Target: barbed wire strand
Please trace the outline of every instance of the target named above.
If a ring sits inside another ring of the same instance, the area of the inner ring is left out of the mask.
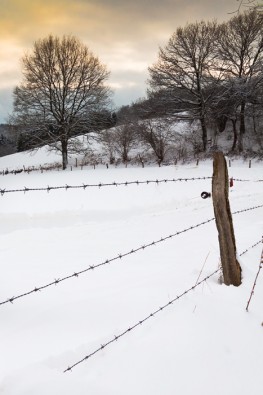
[[[124,331],[118,335],[116,335],[110,340],[80,360],[75,363],[64,370],[64,374],[65,373],[70,371],[78,365],[82,363],[104,349],[111,344],[138,327],[163,310],[168,307],[188,293],[193,290],[201,284],[205,282],[210,278],[220,271],[222,270],[219,268],[213,272],[200,281],[195,283],[195,285],[188,289],[153,312],[146,317]],[[248,248],[240,254],[240,256],[244,255],[248,251],[256,246],[262,242],[260,240]],[[261,257],[261,266],[263,262],[263,257]],[[262,241],[263,243],[263,238]]]
[[[239,179],[231,177],[229,177],[233,179],[233,181],[242,182],[263,182],[263,179],[253,180],[243,179]]]
[[[140,185],[146,185],[155,183],[156,184],[162,183],[190,181],[203,180],[212,179],[212,177],[199,177],[185,178],[169,179],[138,181],[115,182],[109,183],[88,184],[76,185],[68,185],[56,186],[38,187],[31,188],[27,187],[15,189],[0,189],[1,196],[7,193],[23,192],[23,193],[35,191],[44,191],[49,192],[53,190],[58,190],[79,189],[84,189],[91,187],[97,187],[101,188],[102,187],[117,186]],[[263,182],[261,179],[257,180],[248,180],[232,178],[233,180],[239,182]]]
[[[215,271],[200,281],[190,288],[186,290],[185,291],[154,311],[146,317],[130,327],[118,335],[116,335],[110,340],[104,344],[103,344],[98,348],[77,362],[65,369],[64,372],[72,371],[73,368],[85,361],[104,349],[112,343],[116,342],[119,339],[138,327],[162,311],[166,308],[170,306],[185,295],[196,288],[218,272],[220,271],[220,268]]]
[[[238,210],[232,213],[232,215],[238,214],[244,212],[250,211],[258,208],[262,208],[263,207],[263,203],[262,205],[254,206],[246,209]]]
[[[240,254],[238,255],[241,256],[243,255],[251,249],[262,243],[262,240],[260,240],[254,244],[253,245],[249,247],[244,251]]]
[[[247,312],[252,298],[254,294],[255,289],[258,277],[262,268],[263,262],[263,249],[262,249],[260,261],[259,267],[254,281],[252,289],[248,302],[247,303],[246,310]],[[262,244],[263,242],[263,236],[262,238]]]
[[[30,188],[26,187],[18,189],[10,189],[8,190],[4,189],[0,189],[0,193],[2,196],[7,193],[24,192],[24,193],[32,191],[45,191],[49,192],[53,190],[61,190],[77,189],[81,189],[85,190],[87,188],[92,187],[96,187],[100,188],[103,187],[116,186],[141,185],[158,184],[162,183],[190,181],[201,180],[212,179],[212,177],[194,177],[192,178],[162,179],[139,181],[114,182],[110,183],[87,184],[77,185],[73,185],[55,186],[51,186],[35,188]]]
[[[95,265],[91,265],[88,267],[82,270],[61,278],[55,279],[51,282],[42,286],[36,287],[33,289],[24,293],[12,297],[0,302],[0,306],[8,303],[12,303],[16,300],[50,287],[54,285],[58,285],[59,283],[63,282],[72,278],[76,278],[80,275],[93,270],[111,263],[117,260],[120,260],[125,257],[132,254],[136,253],[141,250],[144,250],[149,247],[154,246],[166,240],[171,239],[181,234],[194,229],[211,222],[215,220],[214,217],[207,220],[174,233],[164,237],[162,237],[158,240],[149,243],[131,250],[125,253],[121,253],[114,257],[106,260],[100,263]],[[258,208],[263,207],[263,205],[259,206],[256,206],[241,210],[239,210],[231,214],[238,214],[244,212],[253,210]]]
[[[214,220],[214,218],[210,218],[212,219],[207,220],[195,225],[189,227],[182,230],[161,238],[158,240],[149,243],[131,250],[128,252],[120,254],[112,258],[106,260],[100,263],[95,265],[91,265],[88,267],[82,270],[61,278],[56,279],[48,284],[42,286],[36,287],[34,289],[16,296],[14,296],[4,301],[0,302],[0,306],[8,303],[12,303],[16,300],[24,297],[47,288],[65,281],[69,279],[78,277],[80,275],[111,263],[117,260],[120,260],[125,257],[136,253],[141,250],[144,250],[149,247],[154,246],[166,240],[171,239],[174,237],[193,229],[197,228]]]

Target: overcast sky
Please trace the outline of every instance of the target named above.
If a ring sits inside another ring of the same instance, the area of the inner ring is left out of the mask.
[[[117,106],[128,103],[146,95],[146,81],[148,77],[147,67],[157,60],[159,46],[165,45],[172,34],[178,26],[183,26],[188,22],[194,22],[201,19],[208,20],[216,19],[220,21],[229,19],[238,4],[236,0],[70,0],[0,0],[0,123],[5,121],[12,108],[12,90],[21,80],[21,56],[32,48],[33,42],[51,33],[55,35],[72,34],[80,38],[111,72],[109,82],[114,90],[114,101]]]

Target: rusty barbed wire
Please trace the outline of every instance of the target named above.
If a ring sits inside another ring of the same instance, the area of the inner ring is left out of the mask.
[[[207,220],[174,233],[164,237],[162,237],[158,240],[149,243],[139,247],[131,250],[125,253],[121,253],[114,257],[106,260],[100,263],[95,265],[91,265],[88,267],[82,270],[61,278],[55,279],[51,282],[42,286],[36,287],[34,289],[12,297],[0,302],[0,306],[8,303],[12,303],[16,300],[50,287],[56,285],[69,279],[78,277],[80,275],[93,270],[111,263],[117,260],[120,260],[125,257],[132,254],[136,253],[141,250],[144,250],[149,247],[154,246],[166,240],[171,239],[181,234],[194,229],[211,222],[215,220],[214,217]],[[263,207],[263,205],[259,206],[256,206],[241,210],[239,210],[231,214],[237,214],[248,211]]]
[[[217,268],[217,270],[210,274],[190,288],[186,290],[185,291],[151,313],[146,317],[119,334],[114,336],[114,338],[113,338],[104,344],[103,344],[98,348],[80,360],[75,363],[64,370],[64,373],[70,371],[78,365],[85,361],[104,349],[112,343],[116,342],[116,341],[130,332],[140,326],[147,321],[152,318],[157,314],[164,310],[166,308],[170,306],[185,295],[196,288],[218,272],[221,270]]]
[[[212,179],[212,177],[194,177],[192,178],[162,179],[139,181],[134,181],[118,182],[106,183],[90,184],[74,185],[54,186],[41,187],[37,188],[30,188],[26,187],[18,189],[0,189],[0,193],[2,196],[7,193],[23,192],[25,193],[31,191],[45,191],[49,192],[53,190],[60,190],[77,189],[81,189],[85,190],[87,188],[91,187],[95,187],[102,188],[100,187],[117,186],[140,185],[159,184],[163,183],[176,182],[181,182],[185,181],[186,182],[190,181],[201,180]]]

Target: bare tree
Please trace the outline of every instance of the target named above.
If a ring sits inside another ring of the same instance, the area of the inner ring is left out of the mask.
[[[110,129],[106,129],[102,131],[97,135],[95,139],[100,144],[102,149],[103,155],[106,155],[107,159],[111,165],[115,162],[115,152],[114,137],[113,128]]]
[[[137,129],[137,125],[133,123],[128,123],[126,124],[117,126],[113,132],[113,138],[115,151],[120,155],[123,163],[127,163],[129,160],[129,154],[132,148],[136,147],[137,138],[136,140]]]
[[[31,141],[31,147],[38,147],[45,142],[60,150],[62,154],[63,169],[67,168],[68,158],[68,140],[74,136],[92,131],[97,127],[103,127],[105,120],[103,115],[105,107],[109,102],[110,90],[105,86],[105,82],[109,75],[105,66],[100,63],[99,59],[92,54],[89,49],[74,36],[64,36],[60,39],[51,35],[35,42],[31,54],[26,54],[22,59],[23,82],[14,91],[14,122],[26,132]]]
[[[220,45],[218,53],[223,62],[223,66],[219,71],[224,73],[224,79],[228,80],[234,92],[235,99],[238,104],[239,118],[238,148],[241,153],[243,150],[243,138],[246,129],[245,124],[245,117],[246,107],[250,100],[254,89],[257,89],[257,85],[262,84],[263,56],[263,15],[257,12],[254,8],[253,10],[236,15],[227,22],[221,25],[219,39]]]
[[[169,119],[165,120],[164,118],[161,119],[151,119],[145,120],[140,124],[139,131],[139,137],[143,143],[150,147],[157,159],[159,166],[163,162],[168,151],[171,147],[172,143],[175,138],[175,134],[172,128],[172,123]]]
[[[206,118],[207,104],[210,98],[206,93],[206,87],[211,83],[211,78],[216,79],[213,75],[217,61],[216,50],[215,52],[218,33],[218,27],[216,22],[206,22],[203,21],[190,24],[183,28],[179,27],[172,36],[165,47],[160,49],[158,62],[149,68],[150,76],[149,84],[153,92],[166,92],[163,96],[172,98],[174,105],[174,111],[187,111],[193,119],[199,119],[202,131],[203,150],[205,151],[207,147],[207,131]]]
[[[209,87],[209,91],[213,92],[212,95],[212,99],[209,106],[209,116],[210,122],[213,126],[214,131],[216,135],[224,131],[227,125],[227,123],[231,123],[232,127],[233,137],[233,142],[232,146],[231,151],[234,151],[236,147],[238,135],[237,127],[238,115],[239,114],[238,109],[240,105],[240,96],[236,95],[235,84],[230,80],[226,80],[219,83],[213,84]]]

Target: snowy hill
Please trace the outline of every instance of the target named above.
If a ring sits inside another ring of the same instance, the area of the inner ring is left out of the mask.
[[[262,249],[262,208],[254,208],[263,204],[262,164],[254,161],[251,168],[244,161],[232,161],[228,173],[232,177],[251,181],[235,181],[230,191],[231,212],[243,211],[233,216],[237,247],[242,271],[242,285],[237,288],[221,284],[218,270],[220,261],[216,225],[213,219],[212,199],[201,200],[201,191],[211,191],[212,161],[184,165],[117,168],[101,166],[94,170],[92,166],[65,171],[35,172],[1,176],[0,235],[1,276],[0,280],[1,348],[0,395],[80,395],[88,393],[94,395],[212,395],[261,395],[263,385],[262,367],[263,341],[262,310],[263,288],[263,272],[259,276],[248,313],[246,307],[259,266]],[[24,153],[0,158],[0,169],[42,165],[60,160],[53,152],[48,157],[42,148],[34,157]],[[85,184],[114,183],[185,178],[195,180],[81,188]],[[46,188],[66,185],[80,188],[15,192],[7,191],[27,188]],[[88,359],[74,366],[90,354]]]

